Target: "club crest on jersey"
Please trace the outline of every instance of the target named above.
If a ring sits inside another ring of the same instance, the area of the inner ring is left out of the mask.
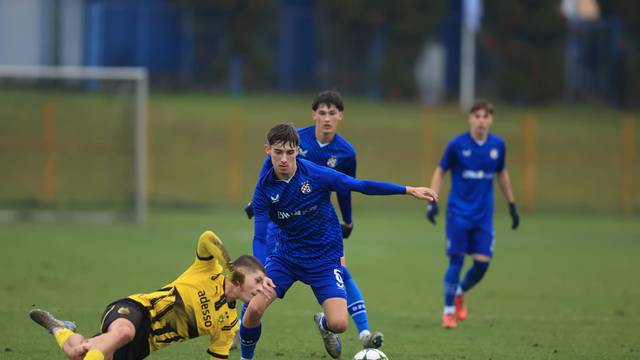
[[[274,195],[276,196],[270,196],[270,198],[272,202],[272,203],[276,203],[279,202],[280,199],[279,194]]]
[[[462,151],[462,155],[465,157],[470,157],[471,155],[471,149],[463,149]]]
[[[310,186],[309,182],[305,181],[302,185],[301,188],[301,192],[304,194],[308,194],[312,191],[311,184]]]
[[[299,155],[303,157],[307,157],[306,156],[308,152],[308,150],[304,150],[303,148],[299,148]]]
[[[332,167],[330,168],[335,168],[335,167],[337,164],[337,158],[335,156],[331,156],[327,161],[327,166]]]
[[[496,159],[498,158],[498,150],[495,148],[493,148],[490,152],[490,158],[495,160]]]

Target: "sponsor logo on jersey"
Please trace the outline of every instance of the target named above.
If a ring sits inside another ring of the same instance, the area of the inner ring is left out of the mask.
[[[305,215],[310,212],[314,211],[318,209],[318,205],[314,205],[304,210],[298,210],[291,212],[289,212],[277,211],[277,218],[281,220],[288,219],[295,216],[300,216]]]
[[[117,311],[118,314],[125,315],[129,315],[130,313],[130,311],[128,307],[120,307]]]
[[[274,195],[276,196],[270,196],[270,198],[272,202],[272,203],[276,203],[279,202],[280,199],[279,194]]]
[[[489,179],[493,179],[494,175],[494,173],[486,173],[482,170],[464,170],[462,174],[462,178],[466,179],[477,180]]]
[[[312,188],[309,182],[306,181],[302,184],[301,188],[301,192],[304,194],[309,194],[312,190]]]
[[[299,150],[299,155],[303,157],[306,157],[308,152],[308,150],[304,150],[304,149],[300,147]]]
[[[471,155],[471,149],[463,149],[462,151],[462,155],[465,157],[470,157]]]
[[[495,148],[493,148],[490,152],[490,158],[495,160],[496,159],[498,158],[498,150]]]
[[[209,304],[210,300],[206,295],[205,291],[201,289],[197,294],[199,298],[199,301],[202,312],[202,317],[205,327],[210,327],[213,325],[212,320],[212,314],[210,309],[209,308]]]
[[[335,168],[335,167],[337,164],[337,160],[338,160],[335,156],[331,156],[327,161],[327,166],[332,167],[330,168]]]

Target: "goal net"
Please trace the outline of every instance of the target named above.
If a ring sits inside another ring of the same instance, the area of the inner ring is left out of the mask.
[[[104,222],[127,220],[143,222],[147,211],[146,186],[146,144],[148,84],[146,70],[138,68],[52,67],[0,66],[0,211],[0,221],[32,220],[37,221],[59,221]]]

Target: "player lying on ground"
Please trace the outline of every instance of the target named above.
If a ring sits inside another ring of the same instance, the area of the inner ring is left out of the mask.
[[[256,186],[252,202],[255,215],[254,226],[254,237],[264,242],[269,221],[277,224],[279,231],[276,246],[267,259],[266,265],[267,275],[273,280],[277,297],[282,298],[295,281],[300,281],[310,286],[325,313],[317,313],[314,320],[322,336],[326,350],[332,358],[340,358],[341,344],[337,334],[346,331],[348,320],[346,294],[342,276],[340,259],[343,255],[343,242],[341,226],[331,200],[331,192],[355,191],[370,195],[406,194],[422,200],[437,201],[437,194],[428,188],[407,186],[354,178],[329,168],[301,159],[297,159],[300,140],[297,132],[291,124],[279,124],[269,130],[265,150],[271,161],[271,166],[261,173]],[[252,359],[261,333],[261,318],[275,297],[253,297],[243,317],[240,329],[242,359]]]
[[[88,339],[75,332],[75,326],[72,322],[58,320],[45,310],[35,309],[30,312],[31,318],[54,335],[58,344],[69,359],[99,360],[103,359],[136,360],[145,358],[152,352],[163,348],[171,344],[206,335],[210,335],[210,343],[207,351],[213,359],[228,359],[230,345],[238,328],[238,320],[235,307],[236,299],[247,303],[258,294],[268,297],[274,290],[266,291],[273,284],[266,278],[264,267],[254,256],[242,255],[232,262],[220,239],[212,231],[206,231],[200,237],[197,244],[195,262],[174,281],[154,292],[143,294],[136,294],[109,304],[101,317],[100,334]]]

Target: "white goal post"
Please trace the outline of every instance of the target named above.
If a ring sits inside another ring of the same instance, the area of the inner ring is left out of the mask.
[[[133,102],[134,109],[133,114],[134,118],[133,131],[133,169],[131,169],[133,176],[132,217],[135,222],[141,222],[145,221],[148,209],[147,188],[147,141],[148,133],[147,129],[148,123],[148,74],[146,68],[120,67],[89,67],[67,66],[58,67],[50,66],[22,66],[0,65],[0,81],[9,79],[15,81],[41,81],[45,80],[58,81],[125,81],[134,83]]]

